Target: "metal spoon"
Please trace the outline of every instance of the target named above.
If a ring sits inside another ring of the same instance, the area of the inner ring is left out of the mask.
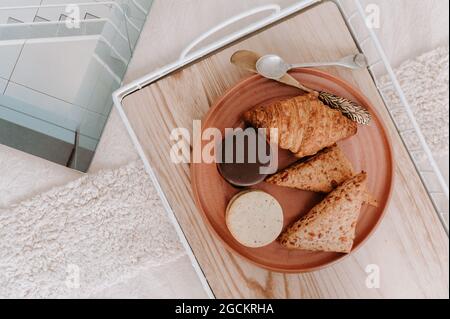
[[[265,77],[272,79],[279,79],[290,70],[294,68],[319,67],[328,66],[338,66],[353,69],[358,69],[367,67],[367,63],[366,59],[364,55],[360,53],[354,55],[350,55],[343,58],[337,61],[331,62],[316,62],[295,64],[291,64],[287,63],[280,57],[276,55],[267,55],[260,57],[256,63],[256,68],[259,73]]]
[[[260,55],[254,52],[246,50],[239,50],[232,55],[230,59],[231,63],[241,68],[254,73],[260,74],[255,66],[257,62],[261,57]],[[279,78],[273,79],[284,84],[296,87],[306,92],[311,93],[318,95],[318,93],[311,89],[304,86],[288,73],[286,73]]]

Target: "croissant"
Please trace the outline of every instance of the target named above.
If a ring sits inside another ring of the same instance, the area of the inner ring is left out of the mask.
[[[347,181],[331,193],[321,202],[311,209],[311,211],[304,216],[285,231],[279,238],[280,244],[288,248],[297,249],[302,249],[314,251],[325,251],[349,253],[352,248],[355,235],[356,226],[360,212],[363,203],[368,201],[366,188],[367,180],[367,174],[362,172]]]
[[[270,141],[278,144],[280,148],[289,150],[300,158],[313,155],[324,148],[332,145],[338,141],[349,137],[357,133],[357,124],[346,117],[340,111],[332,109],[324,104],[313,94],[307,94],[282,101],[274,103],[266,107],[256,107],[244,113],[243,117],[246,122],[255,127],[268,129],[273,128],[278,128],[278,136],[277,140],[269,136]]]
[[[298,162],[279,172],[267,178],[266,182],[277,185],[282,186],[317,192],[329,193],[335,188],[353,176],[353,170],[352,165],[337,145],[335,145],[321,151],[316,155],[305,162]]]

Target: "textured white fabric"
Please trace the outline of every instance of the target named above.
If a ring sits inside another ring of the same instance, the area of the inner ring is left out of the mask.
[[[415,117],[434,155],[437,157],[448,155],[449,149],[449,51],[448,47],[441,47],[424,54],[414,59],[406,61],[394,71],[405,95],[415,115]],[[394,111],[394,117],[401,130],[410,128],[410,122],[405,113],[401,111]],[[401,102],[394,91],[387,91],[386,96],[389,100],[389,105],[394,109],[403,109]],[[382,84],[387,83],[388,77],[382,78]]]
[[[421,130],[436,162],[448,186],[449,176],[449,58],[449,47],[439,47],[416,58],[404,62],[394,71]],[[410,151],[422,149],[418,136],[414,132],[413,127],[398,96],[395,91],[387,89],[384,93],[394,119],[402,135],[406,145]],[[448,227],[448,217],[449,205],[448,201],[442,193],[442,189],[433,173],[423,173],[422,176],[430,190],[437,192],[433,196],[434,201],[442,215],[443,219]],[[414,158],[419,168],[423,171],[430,169],[430,164],[424,152],[414,152]],[[389,82],[389,78],[383,77],[381,86]]]
[[[4,208],[14,203],[16,203],[41,193],[53,187],[66,184],[69,182],[81,177],[83,173],[68,168],[49,161],[0,144],[0,208]]]
[[[115,170],[106,170],[94,175],[87,175],[63,187],[59,187],[9,208],[0,210],[0,297],[88,297],[129,277],[135,276],[139,271],[153,265],[161,265],[175,260],[185,254],[176,234],[145,171],[141,162],[133,162],[128,165]],[[79,268],[79,288],[74,288],[76,281],[75,276]]]

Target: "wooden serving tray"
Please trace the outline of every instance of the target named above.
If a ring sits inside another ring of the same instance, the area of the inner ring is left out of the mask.
[[[345,80],[361,90],[377,109],[388,130],[394,151],[396,181],[386,217],[377,232],[361,249],[336,265],[320,271],[303,274],[282,274],[262,269],[227,251],[219,240],[208,229],[195,205],[191,187],[189,164],[173,164],[170,159],[170,149],[174,143],[169,139],[172,128],[185,127],[192,131],[193,119],[202,119],[212,104],[227,90],[249,74],[237,69],[228,62],[233,52],[240,49],[251,49],[261,54],[275,53],[292,62],[334,60],[346,55],[357,53],[358,49],[336,5],[326,2],[307,10],[178,71],[124,98],[124,111],[145,154],[145,159],[153,168],[169,203],[215,296],[221,298],[239,297],[252,298],[309,298],[448,297],[448,239],[410,158],[393,124],[371,77],[367,70],[351,71],[331,67],[324,70]],[[380,275],[379,285],[372,286],[368,281],[374,273]]]

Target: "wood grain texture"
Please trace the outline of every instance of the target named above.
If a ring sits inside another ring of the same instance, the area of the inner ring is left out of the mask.
[[[401,297],[406,298],[435,297],[448,297],[448,240],[429,199],[367,71],[363,70],[354,72],[331,68],[326,71],[341,77],[361,90],[378,109],[386,124],[393,143],[396,163],[396,179],[392,200],[385,219],[378,230],[360,250],[342,262],[326,269],[312,273],[288,275],[270,272],[259,268],[226,251],[220,242],[208,230],[194,204],[191,191],[189,165],[173,165],[169,159],[169,150],[172,144],[168,136],[172,128],[181,126],[192,130],[192,119],[201,119],[213,102],[238,81],[248,75],[230,65],[228,61],[232,53],[238,49],[252,49],[261,53],[278,53],[290,61],[308,60],[315,61],[334,59],[358,51],[336,7],[331,3],[325,3],[258,34],[157,82],[125,99],[125,111],[151,164],[154,168],[170,203],[216,296],[224,298],[236,297],[277,298],[379,298]],[[368,289],[365,283],[367,275],[364,269],[372,263],[380,267],[381,281],[379,289]]]

